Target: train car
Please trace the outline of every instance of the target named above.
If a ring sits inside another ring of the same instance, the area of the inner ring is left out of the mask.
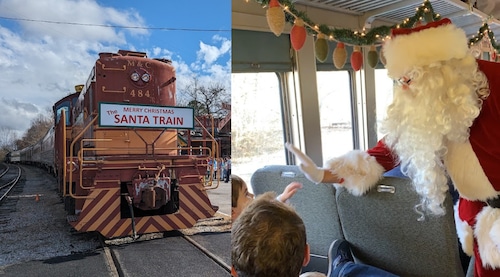
[[[40,165],[45,168],[50,172],[53,172],[55,166],[54,163],[54,134],[55,130],[54,127],[51,127],[40,141]]]
[[[31,163],[37,166],[47,170],[48,172],[53,173],[55,165],[54,162],[54,127],[49,128],[45,134],[37,143],[33,145],[31,152]]]
[[[54,128],[50,127],[41,139],[34,144],[20,150],[11,152],[11,155],[16,155],[17,162],[25,164],[33,165],[38,167],[46,169],[48,172],[53,173],[55,168],[54,151]]]
[[[32,151],[34,147],[33,145],[31,146],[29,146],[20,150],[20,163],[29,164],[33,164]]]
[[[5,160],[6,158],[6,162],[14,164],[16,164],[21,162],[21,152],[19,150],[15,150],[8,153],[7,154]]]
[[[120,50],[116,53],[100,53],[87,81],[76,93],[67,96],[56,103],[53,108],[55,123],[55,167],[71,225],[78,231],[85,232],[96,231],[108,238],[145,234],[191,227],[200,219],[212,217],[217,210],[208,199],[205,178],[207,159],[218,156],[216,141],[205,147],[198,147],[199,151],[191,151],[190,145],[178,147],[178,130],[192,130],[197,124],[192,108],[176,107],[175,72],[170,60],[148,58],[145,53]]]

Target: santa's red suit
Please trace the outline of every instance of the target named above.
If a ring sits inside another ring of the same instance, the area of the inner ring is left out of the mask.
[[[437,173],[441,169],[443,176],[448,174],[461,197],[455,207],[455,219],[457,227],[457,233],[463,249],[466,254],[475,256],[475,276],[480,277],[500,276],[500,63],[478,60],[476,65],[472,56],[472,65],[486,76],[489,93],[486,98],[478,97],[477,108],[468,125],[464,127],[465,139],[443,139],[443,146],[436,151],[442,153],[437,156],[438,163],[432,160],[428,163],[436,163]],[[404,87],[398,93],[412,93],[412,82],[423,82],[422,73],[411,71],[415,68],[426,69],[441,66],[449,60],[466,60],[470,55],[465,34],[447,19],[409,30],[397,30],[392,40],[384,46],[389,76],[396,80],[400,78]],[[377,183],[383,173],[395,167],[401,162],[405,165],[400,149],[396,147],[400,139],[399,135],[388,143],[383,139],[373,148],[367,151],[355,150],[326,162],[324,167],[319,170],[310,159],[291,145],[286,146],[299,158],[299,165],[309,179],[316,182],[323,181],[324,171],[337,176],[341,183],[335,186],[343,186],[354,195],[362,195]],[[415,153],[407,152],[404,156],[411,160],[419,155],[417,148]],[[436,96],[436,101],[441,101],[443,97]],[[414,165],[414,170],[418,171],[419,167]],[[409,177],[417,184],[416,178]],[[455,103],[460,109],[460,103]]]
[[[500,199],[496,204],[493,200],[500,196],[500,78],[500,64],[486,61],[479,60],[478,64],[481,71],[487,76],[491,93],[483,103],[481,112],[470,128],[469,142],[449,148],[445,163],[448,172],[461,197],[455,207],[457,231],[465,253],[471,256],[475,255],[475,276],[484,277],[500,276],[500,208]],[[397,166],[396,155],[381,139],[375,147],[366,152],[388,171]],[[496,208],[488,207],[488,201]],[[481,222],[481,226],[478,226],[477,221]]]
[[[447,152],[443,157],[446,170],[459,193],[460,197],[455,207],[457,231],[465,253],[475,256],[475,276],[500,276],[500,200],[495,201],[500,195],[500,129],[498,125],[500,121],[500,64],[493,62],[478,60],[478,68],[487,78],[490,94],[482,102],[480,113],[474,121],[469,130],[470,134],[468,141],[462,142],[448,142],[446,146]],[[366,151],[372,156],[387,170],[396,164],[392,158],[397,155],[382,142],[381,140],[375,148]]]

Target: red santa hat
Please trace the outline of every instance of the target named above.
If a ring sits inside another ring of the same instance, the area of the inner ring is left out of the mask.
[[[439,21],[433,22],[411,29],[398,28],[392,30],[392,38],[385,42],[383,49],[389,76],[395,80],[403,76],[415,66],[425,66],[437,62],[449,60],[455,58],[459,59],[465,57],[468,53],[467,37],[464,31],[453,25],[449,19],[446,18]]]

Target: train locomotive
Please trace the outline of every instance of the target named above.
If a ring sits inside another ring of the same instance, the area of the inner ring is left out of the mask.
[[[121,50],[116,53],[100,53],[86,83],[75,87],[77,91],[57,101],[53,107],[55,126],[48,131],[46,136],[35,145],[21,150],[21,162],[30,161],[53,169],[58,179],[60,193],[64,200],[69,222],[77,231],[84,232],[96,231],[107,238],[131,236],[187,228],[191,227],[200,219],[212,217],[218,209],[208,200],[207,189],[213,188],[212,181],[206,182],[207,160],[217,157],[217,141],[207,141],[195,150],[184,142],[180,147],[179,129],[191,130],[200,123],[196,118],[192,108],[176,106],[175,71],[170,60],[148,58],[145,53]]]

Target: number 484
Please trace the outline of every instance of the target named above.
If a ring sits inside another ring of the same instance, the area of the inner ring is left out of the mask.
[[[144,91],[142,90],[131,90],[130,92],[130,96],[133,97],[140,97],[138,98],[145,97],[150,98],[150,94],[149,90]]]

